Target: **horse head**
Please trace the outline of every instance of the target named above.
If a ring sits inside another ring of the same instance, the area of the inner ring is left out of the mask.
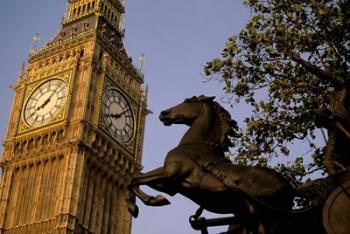
[[[183,102],[173,107],[167,109],[161,112],[159,117],[160,119],[164,124],[164,125],[169,126],[173,124],[185,124],[189,126],[191,126],[194,121],[202,114],[202,101],[210,101],[214,100],[215,97],[207,97],[203,96],[197,97],[195,96],[191,98],[186,98]]]
[[[202,95],[200,96],[194,96],[190,98],[186,98],[183,102],[175,106],[161,112],[159,118],[166,126],[170,126],[172,124],[185,124],[191,127],[189,131],[184,136],[186,143],[202,141],[217,143],[223,150],[227,150],[232,144],[231,137],[239,137],[239,133],[235,132],[239,129],[236,121],[232,119],[230,114],[218,103],[214,101],[215,97],[209,97]]]

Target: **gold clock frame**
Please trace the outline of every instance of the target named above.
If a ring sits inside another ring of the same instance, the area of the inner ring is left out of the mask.
[[[119,144],[123,146],[129,150],[129,151],[133,151],[134,149],[134,144],[136,140],[137,125],[138,119],[138,115],[137,115],[139,107],[133,98],[131,97],[125,92],[107,76],[105,76],[105,80],[103,86],[103,87],[99,96],[99,104],[98,109],[99,111],[98,124],[106,135],[112,139]],[[118,91],[126,100],[131,108],[132,113],[133,117],[133,124],[134,126],[132,135],[128,141],[126,142],[121,142],[119,141],[110,133],[105,125],[105,122],[103,116],[101,115],[102,111],[102,104],[104,93],[111,89],[113,89]]]
[[[136,124],[136,118],[135,113],[133,109],[133,105],[130,103],[129,99],[125,94],[124,92],[123,92],[119,89],[115,87],[109,87],[108,89],[104,89],[103,95],[104,97],[105,93],[111,90],[114,90],[120,93],[123,97],[127,103],[130,108],[132,116],[133,127],[131,136],[130,136],[128,140],[124,142],[125,141],[120,141],[113,136],[108,129],[106,129],[111,137],[121,144],[126,144],[133,140],[134,136],[135,138]],[[102,120],[105,125],[105,118],[101,117],[101,122]],[[101,113],[103,112],[101,108]],[[103,102],[103,98],[102,96],[102,100]]]
[[[42,78],[43,79],[32,81],[34,82],[27,83],[25,93],[21,107],[21,114],[18,131],[19,134],[24,133],[30,130],[36,129],[41,130],[39,129],[45,128],[59,124],[63,122],[68,116],[70,110],[70,106],[73,86],[74,69],[69,70],[46,77]],[[25,108],[28,101],[31,96],[35,91],[39,87],[45,83],[55,79],[59,79],[66,83],[68,89],[68,93],[66,101],[63,107],[51,121],[47,123],[40,126],[33,126],[27,123],[25,116]]]

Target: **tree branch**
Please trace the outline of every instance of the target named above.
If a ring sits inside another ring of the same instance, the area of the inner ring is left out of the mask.
[[[326,70],[322,70],[322,69],[303,59],[299,56],[294,53],[290,53],[289,55],[293,61],[301,65],[308,71],[314,75],[318,77],[323,80],[329,81],[330,82],[337,87],[337,86],[341,86],[344,82],[344,80],[335,74],[331,72]]]

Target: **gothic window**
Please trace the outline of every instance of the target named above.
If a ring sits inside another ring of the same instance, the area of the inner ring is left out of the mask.
[[[89,23],[85,22],[83,24],[82,31],[87,31],[89,27]]]
[[[19,153],[20,153],[21,150],[20,143],[16,143],[15,147],[14,148],[14,153],[15,155]]]
[[[40,147],[41,142],[42,144],[42,139],[40,135],[35,141],[35,145],[36,149],[38,147]]]
[[[65,59],[69,59],[70,55],[70,53],[66,53],[65,57],[67,58]]]
[[[49,142],[51,144],[52,144],[56,141],[57,137],[57,132],[53,132],[50,137]]]
[[[83,48],[80,52],[80,57],[83,57],[84,55],[84,50]]]
[[[45,134],[42,141],[44,145],[49,143],[49,135],[47,134]]]
[[[78,28],[75,26],[72,27],[71,35],[72,37],[77,35]]]
[[[34,149],[34,139],[30,139],[30,140],[28,144],[28,149],[29,151],[33,151]]]
[[[61,141],[64,137],[64,130],[60,130],[57,135],[57,141]]]

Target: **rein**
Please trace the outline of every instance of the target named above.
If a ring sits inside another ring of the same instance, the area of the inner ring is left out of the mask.
[[[218,169],[217,170],[217,165],[227,162],[229,160],[223,157],[218,159],[214,161],[208,161],[204,159],[198,154],[194,152],[191,152],[190,157],[196,164],[208,172],[224,184],[229,188],[233,190],[239,191],[243,193],[251,199],[258,204],[271,210],[275,212],[284,214],[293,215],[305,212],[311,210],[316,207],[318,206],[318,204],[314,204],[308,207],[297,210],[284,210],[273,206],[251,195],[247,192],[241,189],[238,185],[237,181],[229,177],[224,173]],[[188,145],[198,145],[195,143],[193,144],[185,144]]]

